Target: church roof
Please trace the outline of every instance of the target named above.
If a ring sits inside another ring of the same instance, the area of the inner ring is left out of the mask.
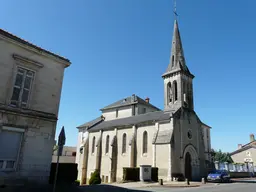
[[[135,104],[141,104],[151,107],[155,108],[156,110],[160,110],[160,109],[149,103],[145,101],[145,100],[134,94],[133,95],[117,101],[99,110],[103,111],[109,109],[117,108],[120,107],[127,106]]]
[[[172,41],[172,46],[171,53],[170,62],[165,73],[161,76],[163,77],[170,74],[175,72],[182,71],[188,75],[192,77],[194,77],[190,72],[186,64],[183,48],[180,34],[177,20],[175,20],[174,27],[174,29]]]
[[[126,126],[131,126],[136,125],[141,123],[145,123],[151,121],[161,121],[170,119],[172,115],[172,113],[163,111],[154,111],[156,112],[151,112],[144,114],[129,117],[106,121],[102,121],[88,128],[89,133],[90,132],[93,132],[101,130],[110,130],[117,127]],[[81,125],[80,128],[82,128]]]
[[[101,116],[97,118],[92,120],[77,127],[78,128],[89,128],[103,121],[104,120],[102,116]]]
[[[166,144],[171,142],[173,131],[173,129],[170,129],[166,130],[159,130],[159,131],[155,133],[153,140],[153,142],[151,143],[156,144]]]

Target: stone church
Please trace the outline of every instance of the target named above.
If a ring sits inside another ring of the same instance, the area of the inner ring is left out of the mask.
[[[78,178],[82,184],[88,182],[91,174],[95,169],[100,170],[102,181],[108,183],[122,180],[123,174],[123,167],[138,167],[141,165],[150,165],[159,169],[159,178],[166,180],[170,180],[174,177],[181,174],[186,178],[193,180],[201,179],[207,172],[207,168],[211,162],[210,151],[211,147],[210,132],[211,127],[203,123],[199,118],[194,110],[193,95],[193,80],[194,76],[187,67],[183,51],[181,39],[177,19],[174,24],[174,28],[170,61],[166,71],[162,76],[164,84],[164,110],[159,109],[150,103],[149,98],[143,99],[135,95],[120,100],[101,109],[102,115],[97,118],[78,127],[79,132],[78,136],[77,159],[79,173]]]

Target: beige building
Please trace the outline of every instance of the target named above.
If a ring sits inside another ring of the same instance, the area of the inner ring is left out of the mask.
[[[105,107],[101,109],[102,113],[101,117],[97,118],[78,127],[79,132],[78,137],[78,143],[77,160],[79,172],[78,178],[83,184],[89,179],[91,174],[95,169],[100,170],[100,175],[105,182],[114,182],[122,180],[123,172],[123,167],[138,167],[141,165],[149,165],[159,168],[159,177],[167,181],[181,173],[186,178],[195,180],[200,179],[206,175],[207,167],[211,160],[210,155],[210,127],[203,123],[201,121],[194,110],[193,77],[186,64],[184,55],[177,21],[175,20],[170,63],[166,71],[162,76],[164,85],[164,110],[161,110],[151,104],[149,98],[143,99],[135,95],[125,98]]]
[[[71,64],[69,60],[43,49],[24,40],[5,31],[0,29],[0,124],[0,174],[1,179],[26,179],[41,182],[48,182],[48,178],[50,173],[50,167],[52,159],[52,151],[54,143],[56,127],[64,73],[65,68]]]
[[[233,159],[234,163],[254,163],[252,164],[256,165],[256,141],[253,133],[252,135],[251,133],[250,138],[250,142],[244,145],[240,144],[238,144],[238,149],[236,150],[230,154],[232,159]]]
[[[68,146],[64,146],[62,152],[62,153],[59,157],[59,162],[62,163],[76,163],[76,158],[77,148],[75,147]],[[52,162],[55,163],[57,162],[57,156],[58,152],[57,147],[53,152],[52,158]]]

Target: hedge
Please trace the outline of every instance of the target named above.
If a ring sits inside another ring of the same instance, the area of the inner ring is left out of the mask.
[[[77,180],[78,171],[77,168],[77,164],[73,163],[59,163],[58,174],[57,178],[57,182],[73,183]],[[50,176],[49,179],[49,183],[52,184],[54,183],[54,179],[56,170],[56,167],[57,163],[52,163],[51,166]]]
[[[152,181],[158,182],[158,168],[156,167],[152,167],[151,172],[151,177]]]
[[[124,167],[123,170],[123,181],[139,181],[140,179],[140,175],[139,177],[140,172],[140,168],[136,168],[138,167],[134,168]]]
[[[140,168],[136,167],[137,168],[124,167],[123,170],[123,181],[139,181],[140,179]],[[152,181],[153,181],[157,182],[158,180],[158,168],[156,167],[152,167],[151,172],[151,177]]]

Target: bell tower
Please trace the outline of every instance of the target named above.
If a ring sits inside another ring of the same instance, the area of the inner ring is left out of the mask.
[[[170,57],[170,61],[166,71],[162,76],[164,80],[164,110],[176,110],[182,107],[194,110],[193,97],[193,82],[194,75],[190,73],[190,72],[186,64],[179,30],[177,18],[174,23],[174,29],[173,33],[171,53]]]

